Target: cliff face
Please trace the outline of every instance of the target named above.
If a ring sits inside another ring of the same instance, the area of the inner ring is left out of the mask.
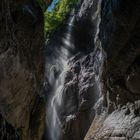
[[[140,116],[140,87],[139,89],[140,81],[140,45],[139,47],[140,39],[140,2],[138,1],[133,2],[129,0],[117,0],[119,1],[111,0],[113,1],[107,0],[103,0],[100,6],[101,8],[100,15],[101,19],[100,23],[98,39],[100,43],[100,47],[104,52],[105,56],[103,70],[98,72],[102,75],[101,81],[102,85],[102,89],[100,94],[100,98],[94,107],[96,114],[90,129],[89,130],[85,139],[86,140],[99,140],[109,139],[113,140],[140,139],[140,122],[139,124]],[[99,47],[96,43],[96,47]]]
[[[41,85],[43,81],[44,63],[43,47],[44,43],[44,26],[43,14],[39,6],[35,1],[25,0],[1,0],[0,3],[0,129],[0,140],[14,140],[18,139],[27,140],[40,140],[43,132],[44,126],[45,106],[44,101],[40,97],[40,93]]]
[[[47,97],[47,110],[48,126],[47,138],[52,140],[56,139],[55,135],[51,136],[52,132],[57,135],[57,140],[84,140],[99,140],[110,139],[114,140],[127,139],[140,139],[140,49],[139,45],[140,35],[140,2],[129,0],[81,0],[76,8],[67,18],[62,25],[51,38],[47,45],[46,56],[46,80],[44,84],[44,90],[46,94],[54,97]],[[0,5],[0,140],[41,140],[44,131],[45,113],[45,104],[40,94],[43,81],[44,65],[44,61],[43,47],[44,43],[43,24],[43,14],[39,6],[32,0],[1,0]]]
[[[140,95],[140,49],[139,44],[140,36],[139,32],[140,26],[140,1],[134,2],[130,0],[83,0],[78,6],[73,16],[75,21],[72,25],[72,32],[69,32],[69,28],[64,32],[66,26],[65,24],[61,30],[52,37],[48,46],[47,63],[46,65],[47,69],[48,83],[46,89],[48,94],[53,87],[54,82],[49,82],[50,73],[52,73],[49,69],[49,64],[54,65],[53,78],[55,79],[59,79],[59,74],[64,72],[60,69],[63,63],[63,60],[61,64],[61,57],[66,50],[71,53],[68,59],[67,73],[63,75],[64,81],[63,89],[58,95],[60,99],[54,97],[54,107],[56,103],[59,107],[55,107],[56,114],[59,119],[61,134],[60,140],[82,140],[86,134],[85,140],[99,140],[110,139],[114,140],[127,139],[140,139],[140,134],[139,130],[140,126],[139,120],[140,120]],[[92,119],[93,122],[88,132],[87,131],[90,125]],[[66,34],[69,34],[69,41],[66,37]]]
[[[95,111],[92,109],[98,99],[100,95],[100,82],[101,76],[99,71],[101,71],[104,63],[104,56],[103,52],[99,47],[95,48],[94,39],[98,31],[99,22],[98,5],[97,0],[94,4],[92,0],[87,2],[88,1],[80,2],[76,9],[72,10],[72,12],[68,16],[60,28],[54,33],[46,47],[46,80],[45,85],[46,93],[53,97],[48,101],[47,106],[48,114],[50,113],[50,117],[48,116],[47,124],[48,132],[51,136],[47,139],[56,140],[82,140],[86,134],[95,115]],[[58,136],[54,138],[53,136]]]

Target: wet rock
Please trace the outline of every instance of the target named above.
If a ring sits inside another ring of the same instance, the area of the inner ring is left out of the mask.
[[[140,79],[140,66],[139,68],[140,65],[139,60],[140,60],[138,57],[133,65],[133,67],[130,67],[130,71],[129,69],[128,73],[126,77],[126,81],[125,79],[126,86],[132,93],[139,94],[140,92],[140,85],[139,87]]]
[[[101,90],[101,96],[99,100],[94,107],[96,111],[96,114],[94,118],[91,126],[84,140],[103,140],[108,139],[113,140],[140,139],[139,130],[140,126],[139,121],[139,102],[140,98],[139,93],[139,83],[140,85],[139,77],[140,73],[139,72],[140,65],[139,64],[139,57],[140,53],[139,46],[139,41],[140,37],[139,32],[139,17],[140,17],[139,13],[140,11],[139,2],[133,3],[129,0],[123,1],[114,1],[116,0],[108,1],[103,0],[100,6],[101,8],[100,14],[101,18],[99,32],[99,39],[101,42],[100,47],[103,48],[104,52],[107,58],[103,60],[105,64],[103,68],[99,73],[103,76],[101,81],[102,81],[103,86],[101,87],[105,90]]]
[[[0,139],[3,140],[21,139],[24,140],[40,140],[42,136],[44,129],[45,105],[43,100],[40,96],[40,91],[43,82],[44,64],[43,59],[44,61],[43,51],[44,39],[43,14],[40,8],[35,1],[23,0],[18,1],[14,0],[1,0],[0,5],[0,113],[3,121],[0,122],[0,128],[2,127],[4,129],[0,129]]]
[[[138,1],[133,2],[130,0],[83,0],[77,6],[74,25],[70,34],[69,32],[72,41],[70,45],[75,48],[70,54],[71,58],[68,59],[67,76],[63,79],[65,80],[64,89],[62,93],[63,97],[62,105],[58,111],[63,110],[59,116],[63,127],[60,127],[61,131],[61,140],[83,140],[85,136],[85,140],[104,140],[108,139],[113,140],[140,139],[139,130],[140,127],[139,122],[140,116],[139,109],[140,91],[139,87],[140,83],[140,46],[139,48],[140,38],[140,2]],[[61,49],[66,48],[65,44],[61,41],[65,34],[63,32],[65,28],[63,24],[62,26],[51,39],[50,44],[46,47],[51,50],[52,54],[48,50],[47,58],[51,58],[50,62],[47,62],[48,69],[52,63],[52,65],[57,65],[61,72],[63,71],[62,64],[62,53]],[[91,126],[88,132],[87,131],[91,124]]]
[[[134,108],[131,108],[132,103],[130,105],[126,107],[127,106],[121,108],[114,111],[110,114],[100,114],[103,116],[97,116],[100,118],[95,118],[93,123],[85,139],[89,140],[94,139],[96,140],[101,139],[119,139],[117,140],[126,139],[135,139],[134,137],[138,136],[137,137],[136,139],[139,139],[139,135],[138,134],[140,125],[139,122],[139,116],[135,116],[133,112],[134,110]],[[128,109],[132,111],[126,115],[126,111],[128,111]],[[135,134],[136,132],[136,136]]]
[[[0,139],[3,140],[8,140],[6,139],[11,140],[18,140],[19,139],[20,131],[19,129],[18,131],[13,128],[9,123],[4,120],[2,116],[0,116]]]
[[[56,107],[57,105],[56,111],[58,116],[59,116],[62,127],[60,127],[61,130],[60,139],[75,140],[75,139],[79,140],[83,139],[90,125],[92,118],[94,115],[94,111],[92,108],[99,96],[100,92],[100,90],[98,86],[99,78],[96,74],[93,69],[94,67],[94,59],[98,59],[96,55],[94,56],[92,52],[91,54],[89,54],[81,55],[80,59],[76,59],[77,55],[71,58],[69,62],[68,63],[68,67],[69,67],[66,73],[65,82],[62,93],[61,94],[59,98],[61,98],[61,103],[57,104]],[[102,67],[102,63],[99,63],[98,66],[96,64],[96,68]],[[96,84],[95,80],[95,76],[98,82]]]

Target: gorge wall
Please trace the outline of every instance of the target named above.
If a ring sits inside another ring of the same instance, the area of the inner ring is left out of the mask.
[[[140,140],[140,47],[140,1],[124,0],[80,0],[77,5],[70,13],[55,33],[51,37],[47,43],[46,50],[44,54],[44,23],[42,11],[35,0],[1,0],[0,5],[0,140],[41,140],[44,130],[46,119],[46,131],[43,140],[121,140]],[[45,76],[44,89],[42,90],[44,75],[45,71]],[[45,94],[46,106],[43,98]]]
[[[67,19],[58,30],[58,31],[54,33],[47,46],[46,71],[46,93],[53,93],[54,85],[55,81],[61,79],[62,75],[64,81],[61,88],[61,91],[57,90],[53,100],[52,106],[55,111],[56,121],[59,125],[59,138],[56,140],[83,140],[85,136],[85,140],[115,140],[140,139],[140,130],[139,132],[140,124],[139,122],[140,118],[140,104],[139,106],[140,98],[140,87],[139,89],[140,81],[140,50],[139,43],[140,37],[139,32],[140,22],[140,1],[134,2],[130,0],[82,0],[77,6],[74,13],[70,14]],[[71,16],[74,17],[74,21],[72,25],[71,32],[66,28],[70,26],[66,24]],[[67,56],[66,67],[68,68],[63,68],[63,59]],[[65,38],[68,33],[69,35],[69,39]],[[51,140],[55,140],[55,138],[50,138]]]
[[[44,40],[44,22],[43,15],[42,11],[38,5],[35,0],[1,0],[0,3],[0,140],[41,140],[44,131],[45,111],[45,105],[44,101],[41,97],[41,88],[43,83],[44,67],[44,56],[43,52]]]
[[[106,58],[104,61],[104,65],[103,70],[99,72],[103,75],[102,79],[103,89],[101,93],[98,101],[94,107],[96,114],[92,124],[86,136],[85,140],[102,140],[106,139],[115,140],[128,140],[126,139],[136,140],[140,139],[140,122],[139,124],[140,116],[140,87],[139,89],[140,81],[140,47],[139,45],[140,37],[139,33],[140,29],[140,2],[138,1],[133,2],[129,0],[116,0],[118,1],[112,0],[103,0],[101,4],[101,19],[99,31],[99,39],[101,43],[101,47],[104,51]]]

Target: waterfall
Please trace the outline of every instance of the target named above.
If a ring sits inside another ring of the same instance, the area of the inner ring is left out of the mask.
[[[57,56],[55,59],[53,58],[54,63],[52,65],[51,62],[52,62],[50,59],[50,71],[48,75],[48,81],[51,86],[52,91],[51,92],[51,98],[50,96],[46,109],[47,107],[46,116],[47,128],[49,132],[50,138],[52,140],[58,140],[60,139],[62,123],[61,125],[61,116],[60,118],[61,112],[61,105],[63,98],[63,92],[65,85],[65,76],[67,72],[69,66],[68,65],[68,58],[71,58],[70,49],[74,49],[72,34],[72,32],[74,24],[75,17],[73,13],[75,12],[73,11],[72,11],[66,24],[66,26],[65,30],[61,39],[62,44],[57,44],[59,45],[57,51],[54,50],[55,54]]]

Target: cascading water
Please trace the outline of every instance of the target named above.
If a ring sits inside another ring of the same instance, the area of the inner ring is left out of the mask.
[[[46,57],[46,92],[48,96],[46,110],[47,108],[46,117],[47,127],[46,136],[46,140],[72,140],[70,139],[79,140],[83,139],[91,123],[95,113],[94,112],[93,107],[98,98],[99,92],[98,85],[98,77],[96,81],[94,77],[97,77],[98,69],[99,65],[95,64],[95,60],[101,59],[95,55],[94,51],[98,51],[98,49],[94,50],[94,41],[95,37],[98,32],[98,24],[99,19],[97,10],[99,11],[96,3],[92,4],[92,0],[87,1],[85,0],[80,11],[79,11],[77,7],[70,14],[56,32],[51,36],[50,40],[47,44]],[[89,11],[85,9],[89,7]]]
[[[71,57],[70,50],[74,49],[72,34],[73,27],[74,25],[75,17],[73,13],[75,12],[73,11],[72,11],[67,22],[65,32],[64,30],[63,36],[61,39],[61,46],[60,43],[56,52],[55,50],[56,59],[51,61],[50,59],[50,71],[48,76],[48,81],[51,87],[51,89],[54,89],[51,92],[51,96],[48,102],[47,107],[47,115],[46,120],[47,124],[47,128],[49,132],[50,138],[52,140],[58,140],[60,139],[62,123],[61,122],[61,113],[60,108],[63,98],[62,96],[65,85],[65,76],[67,72],[68,68],[68,58],[70,58]],[[52,62],[55,61],[54,63]]]

